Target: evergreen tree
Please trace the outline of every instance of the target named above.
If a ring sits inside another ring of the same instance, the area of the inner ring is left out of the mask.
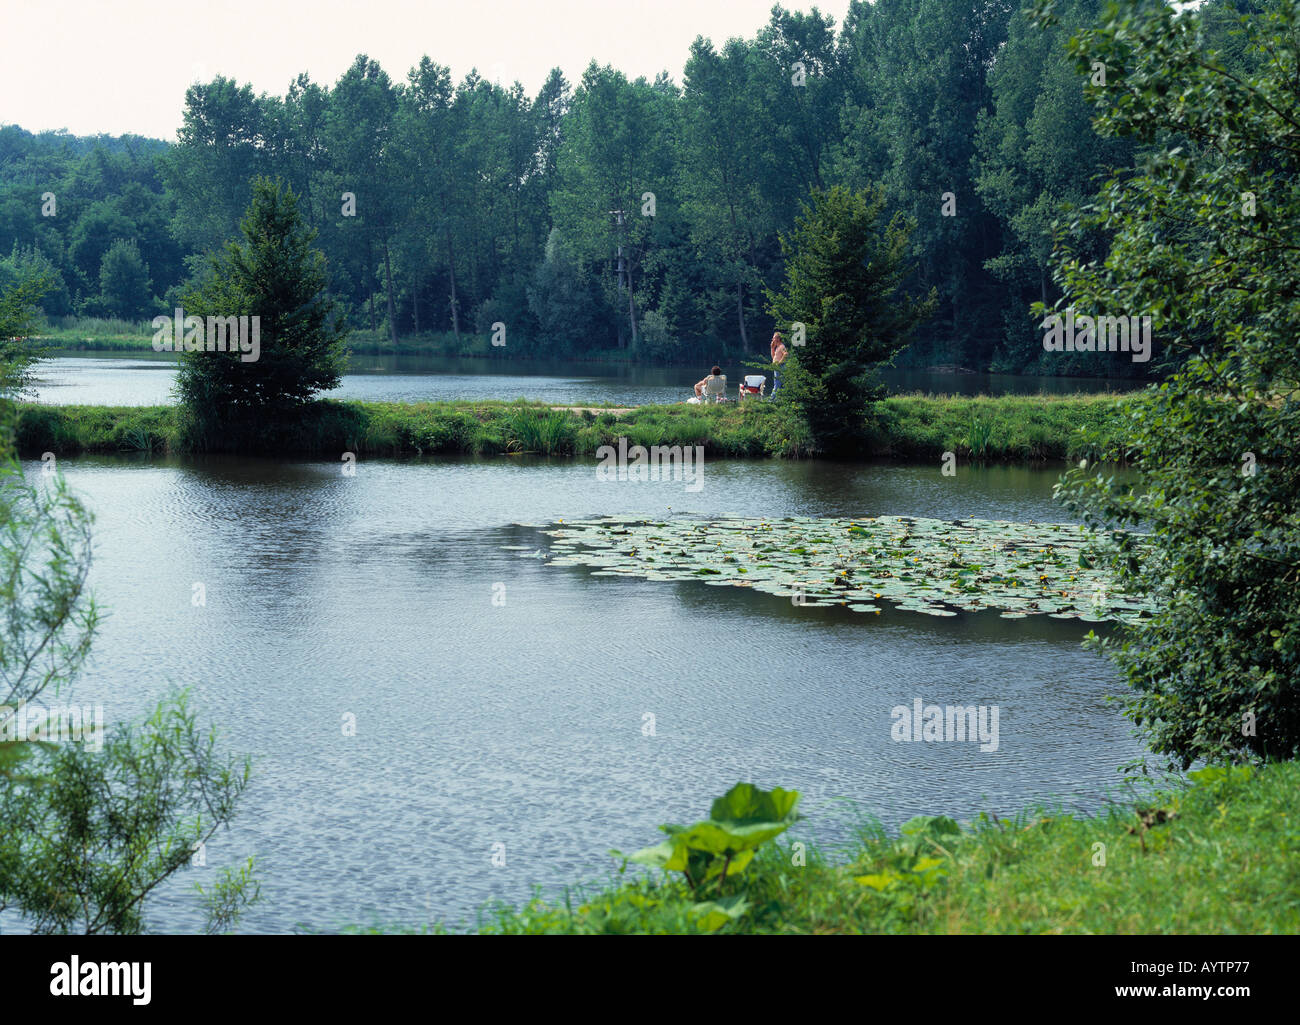
[[[284,415],[319,392],[336,387],[342,378],[344,327],[335,319],[333,302],[326,293],[325,256],[313,246],[316,233],[303,222],[294,193],[279,183],[260,177],[253,183],[253,199],[241,224],[243,240],[228,243],[223,254],[213,259],[212,275],[203,289],[186,298],[185,313],[202,318],[207,329],[211,318],[249,317],[258,319],[256,353],[243,351],[237,346],[220,351],[185,351],[179,375],[180,398],[201,426],[228,426],[244,418],[251,427],[259,417]]]
[[[882,394],[876,370],[902,349],[914,328],[931,314],[936,301],[934,292],[920,302],[909,297],[902,286],[913,269],[906,255],[912,226],[900,212],[884,224],[884,190],[855,191],[837,185],[828,191],[815,190],[791,235],[780,240],[787,259],[784,286],[779,293],[768,290],[769,308],[791,351],[782,368],[782,391],[800,407],[818,446],[833,454],[846,454],[862,443],[871,403]],[[800,346],[799,324],[807,335]]]

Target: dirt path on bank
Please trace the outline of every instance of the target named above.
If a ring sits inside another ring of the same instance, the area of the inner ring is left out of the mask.
[[[604,413],[609,413],[617,415],[621,415],[632,412],[636,407],[587,407],[565,406],[558,406],[549,408],[554,411],[567,411],[580,414],[586,412],[590,412],[596,415]]]

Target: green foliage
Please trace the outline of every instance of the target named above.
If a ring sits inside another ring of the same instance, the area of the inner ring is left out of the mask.
[[[669,209],[673,185],[672,164],[674,153],[671,135],[675,119],[676,89],[661,78],[652,84],[641,78],[630,82],[623,73],[593,61],[585,72],[570,106],[557,159],[558,185],[550,197],[555,229],[579,259],[590,266],[605,261],[614,250],[622,251],[623,281],[609,281],[605,297],[621,318],[620,348],[627,346],[634,355],[640,352],[640,316],[637,295],[642,286],[643,263],[659,229],[659,208]],[[653,216],[643,213],[646,191],[654,194],[656,211]]]
[[[697,897],[707,892],[722,893],[728,877],[742,874],[761,845],[781,834],[800,817],[795,811],[799,798],[798,792],[781,790],[763,791],[751,784],[740,783],[713,802],[708,819],[687,827],[668,825],[659,827],[670,837],[661,844],[636,852],[627,859],[631,862],[682,873]],[[724,905],[714,902],[700,910],[706,921],[720,926],[724,919],[738,916],[744,910],[740,901]]]
[[[250,766],[219,755],[214,732],[201,730],[183,695],[162,702],[142,725],[116,724],[99,752],[82,743],[35,745],[24,766],[28,775],[0,785],[0,869],[0,906],[15,906],[37,933],[138,933],[145,929],[144,901],[163,881],[189,866],[196,850],[232,819],[238,801],[248,783]],[[251,878],[243,875],[221,882],[209,899],[213,923],[226,925],[250,894]]]
[[[1300,473],[1294,447],[1300,432],[1300,351],[1295,344],[1296,282],[1300,275],[1300,128],[1292,115],[1300,98],[1300,3],[1281,0],[1239,20],[1252,59],[1231,58],[1232,66],[1204,48],[1199,13],[1126,0],[1109,8],[1100,27],[1077,35],[1069,46],[1081,75],[1099,60],[1108,68],[1105,88],[1087,86],[1101,133],[1135,138],[1153,150],[1139,171],[1114,175],[1096,203],[1080,210],[1058,240],[1057,271],[1066,299],[1077,308],[1153,317],[1153,343],[1185,360],[1182,369],[1148,394],[1126,403],[1115,443],[1102,454],[1127,453],[1138,478],[1121,480],[1095,465],[1070,470],[1060,492],[1069,507],[1099,527],[1134,527],[1154,536],[1156,557],[1138,557],[1131,532],[1115,532],[1105,553],[1122,587],[1148,595],[1161,612],[1139,631],[1096,643],[1113,654],[1133,692],[1125,708],[1156,753],[1177,764],[1295,757],[1300,751]],[[1098,229],[1111,239],[1102,261],[1079,251],[1079,238]]]
[[[1100,362],[1095,354],[1044,353],[1039,322],[1029,317],[1028,306],[1036,299],[1047,301],[1055,287],[1051,278],[1052,223],[1094,195],[1108,168],[1130,166],[1136,148],[1132,139],[1099,136],[1092,128],[1088,102],[1065,45],[1073,31],[1093,23],[1103,6],[1100,0],[1067,0],[1056,5],[1056,21],[1047,27],[1022,16],[1010,19],[1007,39],[988,75],[992,103],[978,114],[975,141],[979,159],[975,188],[983,203],[1001,224],[1002,251],[986,260],[985,267],[1006,289],[1009,301],[991,312],[1005,327],[993,360],[995,369],[1013,372],[1117,376],[1141,367],[1111,359]],[[1095,252],[1101,240],[1089,236],[1080,242]]]
[[[178,379],[178,392],[205,437],[234,429],[256,432],[258,418],[284,417],[318,392],[339,385],[344,357],[342,345],[346,332],[335,319],[333,302],[325,293],[326,277],[323,253],[313,247],[315,233],[305,225],[293,192],[276,183],[260,178],[253,185],[253,198],[241,227],[245,241],[228,243],[223,257],[214,260],[212,279],[185,303],[186,313],[201,318],[260,317],[259,351],[255,360],[235,345],[225,351],[185,351]]]
[[[766,792],[751,784],[739,783],[712,804],[709,818],[688,827],[665,825],[659,828],[670,837],[660,844],[631,854],[626,861],[683,874],[695,901],[686,911],[697,930],[710,933],[741,918],[750,907],[742,894],[725,894],[727,880],[743,874],[761,846],[787,830],[800,817],[796,811],[800,793],[776,788]]]
[[[103,257],[99,272],[100,304],[108,318],[133,319],[142,317],[149,311],[152,300],[151,283],[148,270],[135,240],[115,240]]]
[[[0,259],[0,295],[25,281],[39,281],[45,284],[44,294],[35,295],[34,312],[43,312],[47,319],[56,316],[65,316],[73,312],[73,304],[64,273],[56,262],[52,260],[37,246],[20,247],[16,242],[8,258]]]
[[[590,271],[566,251],[557,231],[553,229],[542,261],[538,264],[527,292],[529,309],[538,323],[540,354],[555,357],[582,352],[587,339],[610,336],[616,311],[612,309]]]
[[[360,53],[333,84],[298,75],[279,96],[221,77],[188,87],[177,142],[0,128],[0,250],[43,265],[56,281],[41,303],[47,316],[102,312],[100,268],[117,240],[132,239],[166,308],[203,283],[188,279],[195,262],[236,236],[252,180],[265,175],[289,183],[328,260],[329,288],[348,323],[388,350],[449,336],[448,351],[472,351],[485,323],[507,322],[510,354],[623,352],[641,359],[713,363],[758,354],[774,327],[763,306],[764,289],[779,288],[784,270],[779,236],[790,234],[811,190],[880,186],[888,208],[915,225],[908,247],[919,294],[934,287],[940,300],[899,360],[908,364],[1131,376],[1151,372],[1150,365],[1074,354],[1045,357],[1027,305],[1059,298],[1049,272],[1052,222],[1095,196],[1098,178],[1159,150],[1148,141],[1097,134],[1064,44],[1071,31],[1096,21],[1104,0],[1057,0],[1053,26],[1032,22],[1017,0],[852,0],[839,27],[831,15],[774,8],[757,32],[691,44],[680,86],[666,76],[637,80],[593,62],[574,90],[557,69],[534,95],[471,71],[459,81],[427,55],[403,75]],[[1256,73],[1260,59],[1234,31],[1238,4],[1209,0],[1200,46],[1223,49],[1233,72]],[[1095,230],[1079,243],[1085,256],[1098,256],[1107,235]],[[44,189],[58,196],[58,217],[41,216]],[[646,191],[658,199],[653,218],[640,213]],[[621,245],[625,266],[621,290],[615,267]],[[357,205],[343,212],[345,191]]]
[[[961,840],[961,829],[954,819],[943,816],[924,816],[912,819],[900,826],[900,837],[894,845],[880,844],[875,851],[874,872],[854,877],[854,881],[873,892],[881,923],[903,922],[915,915],[918,902],[948,881],[951,854]]]
[[[39,301],[49,286],[49,278],[29,277],[0,293],[0,399],[10,399],[21,396],[32,384],[32,367],[43,356],[43,348],[31,338],[39,317]]]
[[[983,462],[988,452],[993,431],[992,425],[977,418],[972,418],[969,436],[968,445],[972,458],[978,462]]]
[[[36,338],[50,349],[112,351],[152,351],[152,331],[149,320],[129,321],[114,318],[59,316],[46,318],[48,322],[40,329]]]
[[[1031,809],[1009,817],[987,812],[962,825],[945,816],[914,818],[893,835],[869,820],[858,827],[848,851],[831,861],[813,848],[796,852],[773,842],[761,847],[744,873],[744,912],[724,922],[701,920],[686,881],[615,877],[607,887],[583,886],[556,904],[537,898],[521,909],[495,908],[479,929],[495,933],[697,933],[716,923],[721,933],[792,934],[865,933],[920,934],[1289,934],[1300,930],[1300,869],[1292,853],[1300,839],[1295,803],[1300,787],[1300,762],[1284,762],[1258,769],[1217,767],[1192,774],[1192,784],[1109,799],[1098,814],[1084,815],[1056,807]]]
[[[90,566],[92,516],[58,473],[29,480],[11,456],[0,469],[0,723],[9,718],[18,703],[34,701],[40,694],[77,675],[87,657],[100,614],[85,585]],[[0,772],[20,758],[28,746],[24,743],[0,741]]]
[[[217,757],[213,734],[203,735],[182,697],[163,704],[141,728],[117,725],[100,751],[97,736],[61,744],[34,735],[17,736],[18,708],[73,682],[85,664],[99,621],[99,611],[86,587],[91,551],[91,516],[59,474],[44,474],[32,482],[12,460],[0,470],[0,910],[13,907],[38,932],[137,932],[143,928],[143,901],[161,882],[189,864],[193,844],[208,839],[217,827],[228,824],[248,780],[248,768]],[[221,884],[214,898],[214,921],[228,924],[250,898],[251,875],[242,874]]]
[[[916,303],[902,288],[910,269],[906,254],[911,228],[901,213],[883,223],[884,193],[852,192],[839,186],[814,194],[789,237],[781,237],[787,261],[783,291],[767,293],[773,318],[788,330],[793,323],[806,325],[807,344],[792,347],[782,369],[782,396],[800,408],[818,446],[836,455],[854,451],[863,443],[870,404],[884,394],[875,371],[903,347],[909,334],[934,309],[935,295]]]
[[[256,875],[256,859],[251,857],[237,869],[229,867],[220,870],[217,880],[206,890],[198,883],[195,888],[202,898],[206,914],[205,933],[210,935],[229,932],[240,920],[244,912],[261,899],[261,887]]]
[[[568,411],[528,406],[518,406],[508,411],[505,429],[507,451],[548,455],[566,455],[573,453],[576,431],[576,421]]]

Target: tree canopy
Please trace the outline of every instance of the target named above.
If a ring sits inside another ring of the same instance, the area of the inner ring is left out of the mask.
[[[292,190],[327,259],[328,287],[349,323],[376,347],[400,338],[443,336],[466,351],[502,323],[510,356],[620,353],[625,359],[714,361],[763,354],[773,326],[763,295],[785,276],[781,246],[812,189],[883,187],[887,215],[902,211],[915,225],[908,246],[921,290],[936,289],[937,302],[900,363],[1103,376],[1165,373],[1171,362],[1044,358],[1032,302],[1056,303],[1062,293],[1050,270],[1051,224],[1094,198],[1108,177],[1159,152],[1156,140],[1098,132],[1065,45],[1071,33],[1099,18],[1103,0],[1058,0],[1053,24],[1035,24],[1014,0],[853,0],[841,26],[825,14],[775,9],[752,38],[697,39],[684,58],[682,77],[633,78],[594,61],[573,84],[555,69],[536,93],[471,72],[460,81],[429,56],[403,75],[360,54],[333,85],[300,75],[278,96],[221,77],[189,87],[178,137],[171,144],[132,137],[86,139],[0,127],[0,283],[39,261],[52,276],[42,307],[47,315],[111,315],[135,321],[170,312],[203,274],[204,256],[235,237],[255,177],[281,178]],[[1236,3],[1210,0],[1201,9],[1195,53],[1219,52],[1240,69],[1258,58],[1233,35]],[[1098,253],[1106,234],[1099,228],[1078,243]]]

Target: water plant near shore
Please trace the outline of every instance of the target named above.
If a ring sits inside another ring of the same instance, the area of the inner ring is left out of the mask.
[[[1300,923],[1297,870],[1292,852],[1298,835],[1294,811],[1300,763],[1280,761],[1257,768],[1216,766],[1109,796],[1095,812],[1053,801],[1017,810],[992,806],[963,821],[942,814],[917,816],[893,831],[868,814],[854,831],[852,843],[832,852],[805,835],[763,843],[744,872],[744,911],[721,923],[695,910],[699,900],[681,876],[621,873],[566,889],[561,903],[540,895],[521,908],[498,904],[479,919],[478,931],[501,934],[647,934],[720,932],[724,934],[978,934],[1107,933],[1158,934],[1295,933]]]
[[[739,783],[712,803],[709,818],[688,827],[668,824],[659,828],[669,836],[663,843],[637,851],[625,860],[666,871],[681,871],[693,898],[704,898],[687,909],[701,931],[712,932],[741,917],[749,908],[742,892],[728,892],[727,881],[742,875],[761,847],[785,831],[800,818],[796,810],[800,797],[799,791],[776,788],[767,792],[749,783]]]

